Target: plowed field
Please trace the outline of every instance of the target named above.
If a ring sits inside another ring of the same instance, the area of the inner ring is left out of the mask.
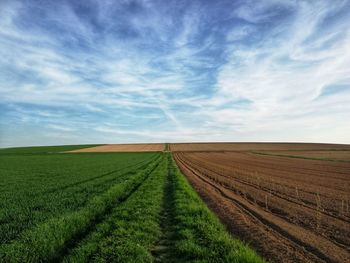
[[[316,151],[310,150],[307,150],[303,151],[261,151],[261,153],[265,154],[274,155],[303,158],[316,159],[332,160],[337,161],[349,161],[350,163],[350,150],[338,150],[334,151],[328,150],[322,150]]]
[[[153,152],[162,151],[165,149],[165,145],[160,143],[158,144],[154,143],[156,144],[112,144],[104,145],[76,150],[70,151],[73,152]]]
[[[232,233],[240,237],[253,246],[259,253],[272,262],[350,262],[350,213],[349,209],[350,187],[350,163],[319,160],[313,160],[264,155],[245,152],[227,152],[223,153],[215,152],[194,152],[190,153],[174,153],[177,164],[211,209],[216,212]]]
[[[261,150],[270,151],[277,151],[284,150],[289,151],[293,150],[293,151],[297,150],[301,151],[308,150],[350,150],[350,145],[334,144],[307,143],[177,143],[175,144],[171,144],[170,147],[171,151],[175,152],[180,151],[263,151]]]

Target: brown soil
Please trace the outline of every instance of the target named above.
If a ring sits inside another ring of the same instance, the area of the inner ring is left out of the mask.
[[[350,213],[349,209],[350,189],[350,163],[290,158],[257,154],[246,152],[215,152],[209,153],[201,152],[191,153],[174,153],[175,159],[180,168],[211,209],[215,212],[232,233],[249,243],[263,256],[272,262],[350,262]]]
[[[71,152],[150,152],[163,151],[165,148],[165,144],[158,144],[154,143],[156,144],[112,144],[93,147],[70,151]]]
[[[331,144],[309,143],[177,143],[175,144],[170,144],[171,151],[234,151],[256,151],[267,150],[265,151],[284,150],[288,151],[291,150],[350,150],[350,145],[340,144]]]
[[[340,161],[349,161],[350,163],[350,150],[338,150],[334,151],[328,150],[320,150],[318,151],[307,150],[303,151],[258,151],[265,154],[276,155],[290,156],[308,158],[322,159]]]

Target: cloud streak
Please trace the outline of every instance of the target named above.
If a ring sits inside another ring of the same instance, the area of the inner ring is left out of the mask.
[[[350,1],[292,1],[272,0],[260,2],[252,1],[194,1],[190,3],[179,1],[106,1],[29,2],[23,1],[1,1],[0,7],[0,91],[2,115],[0,119],[0,146],[77,143],[99,143],[177,141],[308,141],[350,143],[350,126],[346,120],[350,119],[350,32],[348,26],[350,22]],[[24,129],[36,134],[33,138],[19,131]]]

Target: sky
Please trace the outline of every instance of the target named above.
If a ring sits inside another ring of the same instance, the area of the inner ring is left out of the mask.
[[[86,0],[51,1],[47,0],[0,0],[0,147],[40,145],[103,143],[227,141],[274,141],[350,143],[350,0],[307,0],[220,1],[142,0],[138,1]]]

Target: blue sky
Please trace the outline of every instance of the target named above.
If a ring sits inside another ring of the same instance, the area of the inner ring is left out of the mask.
[[[158,1],[98,0],[92,1],[31,1],[0,0],[0,147],[30,145],[97,143],[216,141],[297,141],[350,143],[350,1],[333,0],[301,1],[276,0],[254,1]]]

